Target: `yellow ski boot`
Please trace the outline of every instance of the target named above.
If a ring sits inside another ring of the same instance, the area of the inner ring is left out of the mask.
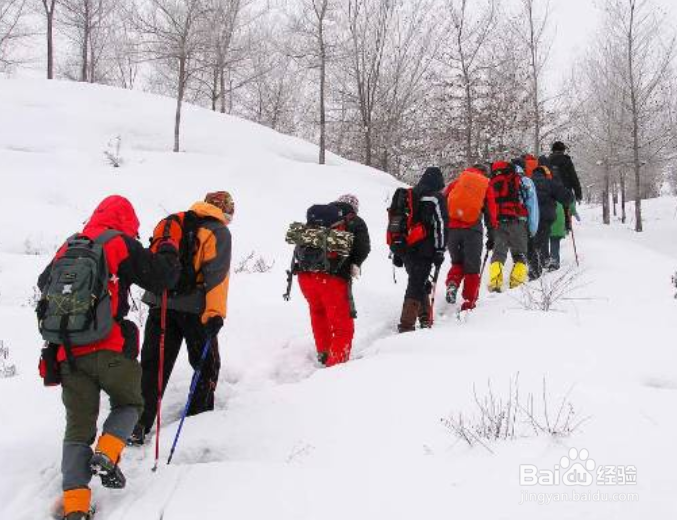
[[[528,268],[526,264],[522,262],[517,262],[514,266],[510,278],[510,288],[513,289],[518,287],[526,282],[528,277]]]
[[[491,263],[489,269],[489,283],[488,288],[489,292],[502,292],[503,288],[503,264],[497,261]]]

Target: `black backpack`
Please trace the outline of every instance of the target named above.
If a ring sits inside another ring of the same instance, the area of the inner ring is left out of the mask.
[[[194,258],[199,246],[198,235],[199,228],[203,220],[193,210],[169,215],[156,225],[150,240],[150,250],[157,253],[157,248],[163,239],[170,238],[178,244],[178,253],[181,266],[181,273],[175,288],[168,293],[173,296],[188,294],[194,291],[197,285],[197,273],[194,266]]]
[[[418,243],[426,238],[427,233],[424,225],[417,221],[418,204],[412,188],[398,188],[394,194],[388,212],[387,241],[391,251],[394,255],[400,257],[410,251],[410,249]]]
[[[46,342],[64,345],[69,362],[73,362],[71,347],[91,344],[105,339],[111,332],[114,320],[108,286],[110,275],[104,249],[106,243],[122,233],[112,230],[107,230],[94,240],[80,235],[74,235],[67,240],[64,254],[53,262],[48,280],[44,288],[37,309],[39,331]]]

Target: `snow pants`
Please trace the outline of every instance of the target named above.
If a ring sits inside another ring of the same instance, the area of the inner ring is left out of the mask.
[[[481,263],[481,257],[483,249],[483,234],[481,230],[476,229],[451,229],[449,234],[448,247],[451,256],[452,264],[447,276],[446,285],[455,285],[458,289],[463,283],[463,294],[464,302],[461,310],[469,310],[475,308],[479,294]]]
[[[301,290],[309,305],[311,323],[318,355],[325,355],[327,368],[348,361],[350,355],[354,333],[354,321],[351,315],[351,308],[348,281],[340,277],[324,273],[307,273],[299,273],[298,279]]]
[[[165,347],[163,375],[163,394],[168,384],[184,338],[186,342],[189,362],[193,369],[198,368],[207,337],[199,315],[167,309],[165,339]],[[141,355],[142,378],[141,383],[144,402],[144,409],[140,422],[144,426],[146,433],[151,430],[157,413],[159,353],[161,330],[160,308],[152,308],[146,323],[144,340]],[[211,338],[211,347],[203,366],[201,375],[188,411],[188,415],[194,415],[214,409],[214,396],[218,381],[221,363],[217,338]]]
[[[529,259],[529,276],[532,280],[537,279],[541,276],[544,268],[550,257],[550,239],[551,229],[553,222],[552,220],[540,220],[537,234],[529,242],[528,261]]]
[[[562,238],[558,237],[550,237],[550,259],[552,268],[559,269],[561,261],[561,244]]]
[[[495,240],[493,253],[491,263],[498,262],[505,265],[509,251],[511,253],[514,263],[522,262],[526,264],[527,259],[529,236],[527,221],[516,219],[510,220],[501,220],[498,227],[495,231]]]
[[[92,477],[89,465],[90,460],[93,454],[91,446],[96,438],[100,401],[100,394],[102,390],[109,396],[111,411],[103,426],[102,437],[108,434],[123,444],[131,433],[142,410],[143,404],[141,393],[141,369],[136,359],[130,359],[119,353],[106,350],[101,350],[76,358],[76,370],[72,369],[68,362],[62,362],[60,368],[62,380],[62,398],[66,411],[66,428],[63,446],[62,471],[64,491],[87,488]]]
[[[477,229],[451,229],[449,233],[448,247],[451,257],[452,267],[447,276],[447,285],[454,283],[459,287],[463,277],[458,278],[460,272],[467,274],[479,274],[481,269],[481,257],[483,249],[483,233]]]

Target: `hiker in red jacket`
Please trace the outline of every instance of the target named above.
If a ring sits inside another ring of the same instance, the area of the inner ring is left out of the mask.
[[[456,304],[458,290],[463,282],[463,303],[460,311],[474,310],[479,295],[481,263],[484,230],[483,219],[488,229],[487,250],[493,249],[493,230],[498,226],[496,205],[493,190],[489,189],[490,182],[485,169],[482,165],[477,165],[463,171],[458,178],[447,187],[445,192],[449,214],[449,229],[448,246],[452,261],[452,266],[445,281],[447,286],[446,299],[449,304]]]
[[[91,494],[89,484],[93,474],[98,475],[105,487],[123,488],[126,480],[118,466],[125,443],[137,421],[143,407],[141,391],[141,368],[137,360],[139,349],[139,332],[135,324],[125,318],[130,308],[128,297],[131,286],[135,284],[152,291],[162,291],[173,287],[178,280],[180,269],[176,245],[170,239],[159,245],[157,254],[147,250],[137,241],[139,222],[130,201],[120,196],[112,196],[103,200],[95,210],[82,232],[69,239],[38,279],[38,286],[44,295],[37,313],[43,332],[45,320],[52,319],[64,311],[46,297],[53,294],[67,298],[75,286],[75,276],[68,280],[70,285],[55,293],[53,288],[60,283],[59,274],[64,272],[62,259],[78,257],[72,242],[76,240],[80,251],[101,247],[106,267],[92,268],[91,272],[107,279],[106,310],[110,315],[103,316],[98,313],[89,325],[95,338],[99,323],[105,321],[111,326],[110,332],[97,341],[87,344],[70,344],[70,334],[61,333],[66,344],[53,344],[48,347],[56,349],[56,373],[60,375],[63,402],[66,409],[66,427],[61,468],[63,479],[63,517],[67,520],[84,520],[90,518]],[[102,389],[110,399],[110,414],[104,423],[94,453],[91,447],[97,436],[97,423]],[[73,307],[66,311],[66,323],[82,309]],[[72,273],[83,261],[73,262]],[[98,310],[103,303],[88,303]]]

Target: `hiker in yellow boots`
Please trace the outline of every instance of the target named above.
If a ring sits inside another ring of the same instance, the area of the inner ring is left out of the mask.
[[[490,183],[497,205],[499,225],[495,233],[495,240],[489,274],[489,292],[503,292],[504,268],[509,251],[514,261],[509,283],[510,288],[515,288],[526,282],[528,278],[527,256],[529,239],[537,234],[539,223],[539,211],[537,195],[533,182],[525,175],[521,166],[505,161],[498,161],[492,164],[492,178]]]

